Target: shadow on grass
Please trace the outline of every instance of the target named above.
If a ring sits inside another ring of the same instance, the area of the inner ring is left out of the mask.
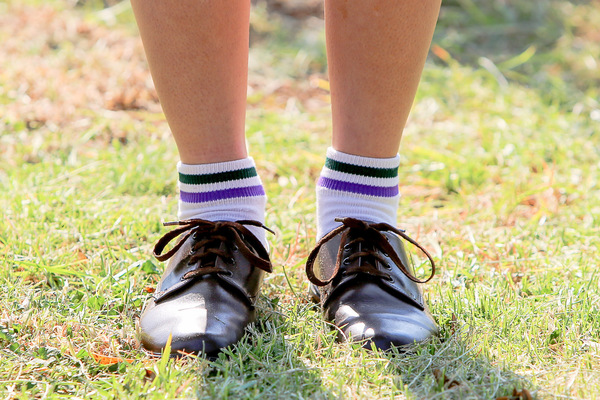
[[[538,388],[533,388],[527,378],[513,371],[509,367],[495,364],[484,354],[485,350],[482,344],[474,341],[475,335],[469,330],[456,333],[447,339],[435,338],[428,343],[420,344],[407,349],[393,349],[384,353],[377,352],[383,357],[389,360],[388,373],[396,380],[401,381],[407,396],[422,399],[438,398],[449,399],[494,399],[507,397],[514,400],[526,399],[525,392],[535,393]],[[522,392],[521,397],[512,395],[517,392]]]
[[[496,399],[505,396],[515,400],[527,397],[513,397],[513,392],[525,390],[533,394],[537,391],[525,376],[520,375],[509,367],[493,362],[486,353],[486,348],[473,330],[464,329],[446,338],[434,338],[430,341],[405,349],[396,349],[386,352],[361,348],[359,344],[335,344],[336,331],[320,319],[320,310],[313,305],[303,302],[294,303],[283,315],[275,303],[261,303],[258,323],[249,329],[250,334],[238,344],[234,351],[226,350],[219,359],[213,363],[209,380],[236,383],[229,394],[233,398],[299,398],[322,399],[342,398],[477,399]]]
[[[299,336],[312,334],[307,328],[296,325],[297,320],[285,315],[278,310],[277,301],[265,301],[261,299],[258,306],[257,322],[249,326],[248,333],[236,346],[224,350],[215,361],[211,362],[202,390],[209,398],[225,398],[240,399],[244,398],[279,399],[329,399],[338,397],[323,384],[321,370],[317,367],[308,364],[308,358],[301,355],[307,351],[311,351],[309,342]],[[216,393],[210,389],[214,385],[220,388]]]

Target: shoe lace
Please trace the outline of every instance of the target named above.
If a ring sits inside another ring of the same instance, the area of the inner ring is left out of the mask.
[[[340,273],[342,263],[349,264],[358,259],[362,259],[355,265],[344,269],[342,273],[346,275],[362,273],[386,279],[391,279],[390,275],[383,272],[376,267],[374,262],[362,261],[365,260],[378,261],[383,264],[387,262],[376,248],[378,248],[391,259],[394,264],[412,281],[418,283],[425,283],[432,279],[436,270],[435,263],[429,253],[419,244],[402,231],[386,223],[368,223],[364,221],[349,217],[335,219],[343,224],[331,231],[320,240],[309,255],[306,264],[306,271],[309,281],[318,286],[325,286],[334,280]],[[428,259],[431,265],[431,274],[427,279],[423,280],[416,278],[402,261],[395,250],[382,233],[387,231],[395,233],[422,251]],[[321,247],[341,232],[341,240],[333,272],[328,279],[322,280],[317,277],[314,270],[314,264]],[[359,250],[342,260],[344,248],[357,245]],[[352,236],[352,240],[347,239]]]
[[[222,242],[232,243],[246,258],[252,266],[259,268],[267,272],[272,272],[272,266],[267,253],[260,242],[250,231],[246,226],[254,226],[262,228],[274,234],[274,232],[259,222],[254,220],[224,221],[209,221],[201,219],[191,219],[164,223],[163,226],[181,226],[163,235],[156,244],[154,250],[154,256],[160,261],[166,261],[177,252],[190,236],[194,235],[198,240],[191,246],[188,264],[198,263],[199,267],[186,273],[182,279],[189,279],[212,273],[221,273],[230,274],[232,272],[216,266],[217,257],[226,260],[233,260],[228,246],[227,250],[220,250]],[[162,254],[167,244],[180,235],[184,235],[170,250]]]

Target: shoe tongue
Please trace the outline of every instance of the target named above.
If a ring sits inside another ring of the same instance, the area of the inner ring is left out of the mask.
[[[215,254],[210,252],[210,249],[226,250],[226,246],[224,242],[214,239],[206,241],[207,243],[193,251],[195,255],[205,255],[200,259],[201,263],[200,267],[209,267],[216,266],[216,261],[219,257]],[[192,245],[195,246],[197,243],[207,239],[201,237],[200,239],[196,239],[196,244]]]
[[[223,257],[217,257],[217,255],[213,254],[209,259],[210,265],[213,266],[220,267],[224,267],[226,266],[225,261],[221,258]],[[228,248],[228,246],[224,243],[226,242],[221,242],[219,246],[218,245],[218,250],[223,251],[221,252],[229,253]]]
[[[355,235],[354,237],[350,236],[349,240],[359,239],[359,241],[353,246],[357,252],[363,252],[368,251],[375,252],[375,246],[361,235]],[[357,258],[358,265],[363,265],[366,263],[373,265],[375,268],[375,258],[372,256],[362,256]]]

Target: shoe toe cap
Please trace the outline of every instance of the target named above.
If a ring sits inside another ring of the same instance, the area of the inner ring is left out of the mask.
[[[190,353],[202,353],[209,356],[216,354],[219,350],[237,342],[243,335],[244,329],[250,321],[251,316],[246,307],[232,307],[231,303],[211,301],[208,307],[202,295],[198,293],[189,293],[178,298],[157,304],[151,303],[140,318],[140,330],[139,339],[144,349],[150,353],[161,354],[171,336],[171,354]]]
[[[334,322],[340,329],[339,340],[364,341],[364,347],[370,348],[373,343],[379,349],[386,350],[393,346],[402,346],[423,341],[436,334],[438,329],[436,324],[428,310],[419,308],[371,285],[361,286],[361,290],[349,290],[329,304],[326,310],[326,317]]]
[[[356,318],[340,323],[341,328],[340,337],[341,340],[356,341],[364,341],[363,347],[370,348],[373,344],[377,348],[383,350],[387,350],[393,346],[399,347],[424,341],[432,336],[437,332],[437,328],[433,325],[429,324],[400,315],[392,314],[370,314],[361,318]]]

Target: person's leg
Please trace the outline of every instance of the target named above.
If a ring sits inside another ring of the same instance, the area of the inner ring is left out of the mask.
[[[332,147],[328,153],[328,161],[319,182],[318,223],[319,238],[337,225],[334,218],[340,207],[356,211],[356,218],[367,219],[372,210],[376,211],[371,219],[395,225],[398,196],[397,168],[399,164],[398,151],[403,129],[412,105],[433,33],[441,0],[367,0],[363,1],[327,0],[325,6],[327,49],[332,103],[333,134]],[[367,168],[355,173],[343,165],[356,163]],[[353,192],[360,193],[362,197],[353,196]],[[340,204],[340,192],[344,203]],[[346,155],[359,156],[364,158],[350,157]]]
[[[148,351],[159,353],[172,334],[171,352],[181,350],[213,354],[221,348],[237,341],[254,315],[253,304],[258,292],[263,272],[270,270],[264,231],[246,221],[251,220],[263,224],[266,196],[252,159],[248,157],[245,142],[245,125],[250,1],[225,0],[213,1],[185,0],[132,0],[133,8],[159,98],[177,145],[181,161],[178,165],[180,195],[179,208],[180,227],[160,240],[154,250],[158,259],[170,261],[154,295],[146,305],[140,321],[140,336],[142,344]],[[180,234],[186,235],[171,251],[161,254],[166,244]]]
[[[245,120],[246,104],[250,1],[229,0],[211,1],[185,0],[132,0],[132,4],[157,92],[163,109],[176,142],[182,162],[188,164],[202,164],[236,160],[247,156],[245,144]]]
[[[380,158],[394,157],[398,150],[403,129],[411,108],[431,41],[440,7],[441,0],[366,0],[362,1],[326,0],[325,5],[327,47],[332,101],[333,135],[333,146],[336,150],[351,154]]]
[[[132,4],[156,88],[164,111],[177,145],[181,160],[178,166],[180,181],[179,219],[201,218],[211,220],[237,220],[250,219],[264,221],[265,196],[252,159],[248,158],[245,142],[245,129],[250,1],[145,0],[133,0]],[[264,232],[254,230],[265,246]]]
[[[342,238],[347,246],[338,252],[338,242],[334,240],[318,246],[322,254],[311,254],[309,276],[313,274],[313,255],[320,269],[316,274],[328,278],[337,269],[330,260],[339,258],[340,275],[327,284],[327,279],[310,279],[315,283],[326,286],[322,298],[326,313],[346,334],[361,339],[369,339],[381,348],[427,338],[437,329],[427,312],[418,288],[399,268],[389,268],[389,264],[407,264],[397,235],[388,234],[388,241],[378,241],[372,229],[356,220],[378,223],[377,230],[389,230],[380,223],[395,227],[398,198],[398,151],[403,129],[412,105],[440,9],[440,0],[365,0],[361,1],[325,0],[326,33],[332,105],[333,131],[332,147],[328,150],[326,162],[317,185],[318,238],[326,241],[347,231],[351,235]],[[329,233],[341,224],[335,217],[350,217],[356,221],[347,220],[333,237]],[[399,258],[394,257],[384,242],[391,242]],[[376,284],[365,275],[380,281]]]

